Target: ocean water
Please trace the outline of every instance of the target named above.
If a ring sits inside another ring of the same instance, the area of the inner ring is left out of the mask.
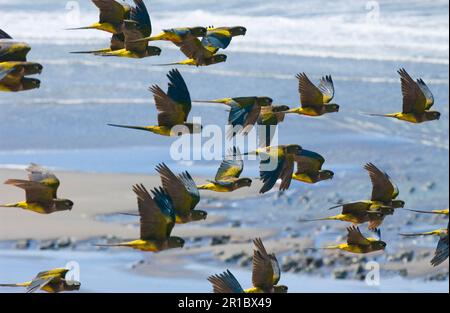
[[[298,106],[299,99],[295,74],[305,71],[315,83],[323,75],[332,74],[336,87],[336,102],[341,105],[341,113],[319,118],[289,116],[278,130],[280,144],[295,143],[325,155],[328,168],[335,170],[338,184],[360,174],[362,165],[370,160],[388,171],[400,182],[436,183],[441,205],[448,206],[448,195],[449,103],[449,1],[416,1],[408,0],[386,1],[248,1],[244,4],[236,0],[223,2],[191,0],[173,3],[166,1],[146,1],[152,18],[154,34],[165,28],[190,25],[244,25],[248,30],[247,36],[235,38],[226,53],[229,57],[226,63],[204,68],[180,67],[194,100],[241,96],[265,95],[272,97],[276,103]],[[168,68],[153,65],[184,59],[183,55],[170,44],[156,42],[163,50],[161,57],[133,60],[69,54],[70,51],[101,48],[108,45],[109,34],[97,31],[67,31],[66,28],[88,25],[98,19],[96,8],[90,1],[34,1],[0,0],[0,27],[17,39],[31,43],[33,48],[28,59],[44,64],[41,89],[29,92],[0,94],[0,167],[21,168],[30,162],[36,162],[58,169],[104,172],[151,173],[157,163],[164,161],[176,169],[189,168],[193,175],[213,175],[224,152],[221,148],[214,152],[216,160],[176,161],[171,159],[170,148],[175,140],[144,132],[107,127],[107,123],[149,125],[156,123],[156,110],[148,87],[156,83],[166,89]],[[413,125],[388,119],[369,117],[361,113],[372,112],[386,113],[400,111],[402,102],[399,77],[395,71],[404,66],[413,77],[421,77],[428,83],[436,98],[436,109],[443,113],[440,121],[418,125]],[[194,104],[190,118],[200,117],[203,124],[224,127],[228,117],[227,109],[219,105]],[[246,176],[257,176],[258,162],[246,162]],[[207,137],[192,145],[193,151],[199,151]]]
[[[342,112],[317,119],[291,116],[279,127],[279,142],[299,144],[324,155],[327,159],[326,168],[336,172],[335,180],[314,186],[295,183],[285,198],[248,199],[231,203],[234,219],[244,220],[244,226],[291,227],[304,236],[313,235],[317,225],[298,225],[298,217],[310,218],[325,216],[331,200],[357,200],[369,195],[370,182],[362,167],[369,160],[387,171],[399,185],[402,199],[406,200],[410,209],[441,209],[449,206],[449,0],[389,0],[376,1],[354,0],[276,0],[221,1],[199,0],[145,0],[151,14],[154,34],[165,28],[199,25],[229,26],[242,25],[248,28],[247,36],[235,38],[226,53],[228,57],[227,63],[205,68],[179,67],[194,99],[210,99],[227,97],[263,95],[272,97],[276,103],[299,106],[296,73],[306,72],[315,83],[324,75],[332,74],[336,87],[336,100]],[[96,21],[98,13],[91,1],[31,0],[0,0],[0,27],[16,39],[29,42],[33,47],[28,59],[44,64],[41,89],[17,94],[0,93],[0,168],[22,168],[32,161],[59,170],[154,174],[154,167],[162,160],[175,170],[188,169],[193,175],[214,176],[218,160],[175,161],[170,158],[170,146],[176,140],[143,132],[111,128],[106,123],[149,125],[156,123],[156,110],[148,87],[156,83],[165,89],[167,85],[166,73],[172,68],[153,65],[181,60],[185,57],[170,44],[154,42],[164,50],[161,57],[133,60],[74,55],[69,51],[88,50],[109,46],[109,34],[95,31],[65,31],[70,27],[84,26]],[[167,286],[167,291],[184,290],[185,286],[194,286],[197,291],[210,291],[204,281],[182,280],[150,280],[124,272],[124,266],[139,260],[135,255],[125,254],[115,261],[105,254],[76,254],[67,257],[91,264],[84,270],[85,291],[104,290],[97,279],[100,269],[106,277],[124,277],[122,287],[128,291],[157,291],[154,286]],[[443,113],[440,121],[418,125],[365,116],[365,112],[386,113],[400,111],[402,102],[399,77],[395,71],[404,66],[414,78],[423,77],[436,97],[436,109]],[[295,291],[304,291],[304,285],[322,291],[325,283],[332,290],[367,290],[361,283],[324,281],[286,274],[285,279]],[[405,225],[404,215],[398,214],[389,221],[383,236],[394,244],[398,232],[421,231],[445,226],[440,219],[415,225]],[[229,113],[221,105],[194,105],[191,117],[200,117],[205,125],[225,125]],[[381,291],[448,291],[448,284],[426,284],[396,279],[381,287]],[[36,256],[35,268],[27,267],[27,277],[48,266],[50,258],[58,266],[67,261],[64,255],[43,254]],[[7,250],[0,252],[0,267],[20,266],[30,255]],[[258,163],[248,161],[243,175],[257,177]],[[327,242],[335,240],[342,230],[331,229],[323,238]],[[242,281],[248,281],[250,273],[234,270]],[[423,240],[418,244],[430,248],[436,242]],[[4,279],[15,281],[16,277],[12,270]],[[111,291],[123,291],[111,281]],[[210,268],[207,273],[221,272],[222,268]],[[266,212],[264,219],[260,218],[259,210]],[[215,155],[219,158],[225,153],[218,150]],[[197,144],[192,147],[196,151],[202,147]],[[98,266],[107,260],[108,267]]]
[[[429,180],[438,181],[437,191],[448,190],[449,106],[449,1],[416,1],[408,0],[386,1],[245,1],[234,0],[223,2],[191,0],[173,3],[166,1],[146,1],[152,18],[154,34],[165,28],[190,25],[242,25],[248,28],[248,36],[235,38],[226,53],[229,57],[226,63],[205,68],[179,67],[194,99],[210,99],[226,97],[264,95],[272,97],[276,103],[298,106],[296,73],[305,72],[316,82],[323,75],[332,74],[336,87],[336,102],[341,105],[341,113],[319,118],[290,116],[279,128],[279,143],[298,143],[325,156],[328,168],[337,171],[337,179],[348,180],[349,175],[360,175],[362,164],[371,160],[405,182],[413,180],[425,183]],[[66,28],[87,25],[97,20],[97,8],[89,1],[66,1],[52,0],[34,1],[0,0],[0,27],[17,39],[31,43],[33,48],[28,59],[44,64],[41,89],[29,92],[0,94],[0,167],[20,168],[30,162],[36,162],[58,169],[107,172],[150,173],[157,163],[164,161],[176,169],[189,168],[194,175],[213,175],[218,165],[218,160],[176,161],[171,159],[170,148],[175,139],[157,136],[149,133],[107,127],[107,123],[149,125],[156,123],[156,108],[147,87],[156,84],[167,87],[166,73],[172,68],[153,65],[184,59],[183,55],[170,44],[156,42],[163,50],[161,57],[136,60],[109,58],[69,54],[70,51],[101,48],[108,45],[109,35],[98,31],[67,31]],[[361,113],[374,112],[384,113],[400,111],[402,102],[399,77],[395,71],[404,66],[413,77],[421,77],[428,83],[436,98],[436,109],[443,113],[439,122],[416,125],[380,118],[369,117]],[[221,105],[194,105],[191,116],[201,118],[203,124],[224,127],[229,113]],[[246,162],[246,175],[257,176],[257,162]],[[448,205],[448,193],[444,191],[440,205]],[[219,159],[225,153],[218,148],[215,159]],[[193,150],[201,150],[201,145],[195,143]]]
[[[296,73],[306,71],[315,82],[324,74],[333,74],[337,91],[335,100],[342,108],[341,113],[318,119],[290,116],[279,129],[280,143],[297,143],[329,155],[330,164],[335,167],[347,164],[362,165],[346,155],[341,159],[339,151],[349,146],[356,156],[359,142],[393,141],[393,145],[403,142],[417,145],[417,150],[430,149],[448,166],[448,155],[449,49],[448,1],[275,1],[228,1],[224,2],[192,0],[173,3],[166,1],[146,1],[152,17],[154,33],[168,27],[192,25],[245,25],[249,35],[234,40],[227,53],[229,58],[227,63],[205,68],[180,68],[194,99],[202,99],[254,95],[269,95],[277,102],[294,106],[298,105]],[[70,51],[100,48],[108,45],[108,34],[95,31],[65,31],[66,28],[86,25],[97,20],[97,10],[90,1],[32,1],[0,0],[0,27],[17,39],[29,42],[33,47],[28,59],[43,63],[42,85],[39,90],[16,94],[0,93],[0,166],[20,166],[32,161],[63,169],[108,172],[145,172],[157,162],[164,159],[170,163],[169,147],[174,140],[149,134],[106,127],[107,123],[147,125],[156,122],[156,112],[151,95],[146,89],[153,84],[159,84],[165,88],[167,83],[165,74],[171,69],[152,65],[184,59],[181,53],[167,43],[155,43],[163,48],[162,57],[139,60],[117,59],[68,54]],[[413,125],[364,116],[361,112],[395,112],[401,108],[400,85],[396,70],[403,66],[415,77],[423,77],[435,94],[437,109],[443,113],[442,121],[421,125]],[[201,105],[194,105],[192,116],[202,117],[202,123],[224,126],[228,117],[224,107]],[[212,174],[217,163],[206,162],[171,162],[180,167],[192,165],[197,174]],[[251,171],[256,173],[256,164],[250,164]]]
[[[131,271],[132,265],[140,261],[144,254],[121,252],[117,253],[77,252],[71,251],[63,253],[37,251],[8,251],[0,250],[0,265],[4,268],[21,268],[20,273],[11,271],[2,273],[1,281],[10,282],[26,281],[44,268],[57,268],[76,260],[79,267],[80,279],[82,283],[81,292],[132,293],[184,293],[188,290],[195,293],[206,293],[211,292],[211,286],[206,280],[208,276],[220,273],[225,270],[217,266],[199,263],[193,263],[196,265],[183,265],[182,269],[188,273],[187,277],[179,277],[175,279],[171,275],[145,276]],[[288,285],[290,292],[297,293],[330,293],[334,292],[343,293],[402,293],[407,292],[416,293],[420,292],[433,293],[448,293],[448,282],[428,282],[424,284],[422,280],[411,280],[407,281],[401,278],[390,278],[382,279],[379,286],[370,286],[360,281],[346,281],[332,280],[325,278],[317,278],[305,275],[283,274],[281,283]],[[231,271],[244,286],[250,283],[251,272],[238,268]],[[23,292],[23,289],[1,288],[0,292]]]

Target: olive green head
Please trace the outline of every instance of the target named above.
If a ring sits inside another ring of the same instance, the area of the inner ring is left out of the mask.
[[[329,180],[334,178],[334,172],[329,170],[324,170],[319,173],[320,180]]]
[[[282,112],[289,111],[290,109],[290,107],[285,105],[280,105],[278,106],[274,106],[272,110],[274,112]]]
[[[277,285],[279,286],[274,286],[274,293],[288,293],[288,287],[283,285]]]
[[[234,26],[236,27],[231,27],[230,26],[229,31],[232,36],[232,37],[239,36],[245,36],[247,31],[247,29],[245,27],[241,26]]]
[[[426,119],[427,121],[436,120],[440,120],[441,116],[441,113],[436,111],[428,111],[426,112],[425,113]]]
[[[393,200],[391,204],[391,207],[395,209],[402,208],[404,208],[406,204],[405,201],[401,200]]]
[[[298,145],[290,145],[286,146],[286,153],[289,154],[298,154],[302,151],[302,147]]]
[[[326,106],[326,111],[329,113],[335,113],[339,112],[340,108],[341,107],[337,104],[329,104],[327,105]]]
[[[40,88],[40,80],[32,78],[23,78],[22,81],[23,90],[29,90],[36,89]]]
[[[256,99],[258,105],[263,106],[271,106],[273,103],[273,99],[269,97],[257,97],[257,101]]]
[[[189,28],[189,30],[192,35],[196,37],[203,37],[207,35],[207,28],[203,27],[192,27],[194,28]]]
[[[24,76],[39,74],[41,74],[43,69],[43,67],[41,64],[32,62],[27,62],[22,65],[22,66],[24,70]]]
[[[227,61],[227,56],[223,54],[218,54],[211,57],[211,64],[215,64],[222,63]]]
[[[237,186],[240,187],[251,187],[252,183],[252,180],[248,178],[242,178],[237,181]]]
[[[206,220],[208,215],[208,213],[204,211],[199,210],[195,210],[191,212],[191,217],[192,221],[199,221]]]
[[[170,237],[168,240],[168,245],[169,249],[182,248],[183,248],[185,244],[185,240],[179,237]]]
[[[147,49],[147,55],[150,56],[157,56],[161,55],[162,51],[159,47],[152,46],[148,46]]]
[[[71,200],[65,199],[55,199],[53,200],[57,211],[69,211],[73,209],[74,204]]]
[[[386,242],[382,241],[376,241],[372,243],[372,247],[374,250],[375,251],[385,250],[387,246]]]

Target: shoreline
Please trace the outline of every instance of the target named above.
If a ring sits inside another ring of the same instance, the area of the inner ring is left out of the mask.
[[[307,280],[315,283],[316,289],[320,291],[320,284],[331,284],[337,288],[362,288],[359,271],[368,261],[373,260],[381,264],[383,277],[394,282],[392,287],[385,286],[380,289],[364,290],[370,292],[398,292],[407,290],[421,291],[419,282],[423,282],[423,291],[447,292],[440,281],[448,282],[448,261],[436,269],[430,268],[429,257],[434,249],[434,241],[422,241],[427,245],[417,247],[414,241],[397,242],[386,255],[364,256],[345,255],[333,252],[313,253],[308,252],[310,248],[339,240],[347,225],[339,223],[306,225],[298,223],[282,228],[268,221],[258,222],[258,209],[251,207],[256,200],[267,205],[279,198],[284,204],[274,210],[287,210],[290,196],[282,196],[275,192],[257,199],[259,184],[230,194],[202,192],[202,200],[197,208],[206,210],[210,213],[208,221],[176,226],[173,234],[185,238],[187,242],[185,249],[167,251],[156,254],[149,254],[117,248],[96,248],[94,244],[133,238],[137,238],[139,231],[137,218],[121,216],[119,212],[137,212],[136,198],[131,190],[133,184],[143,182],[148,188],[157,186],[161,183],[158,176],[123,174],[101,174],[70,172],[56,172],[61,181],[60,197],[67,197],[75,202],[74,210],[45,216],[11,208],[1,208],[0,213],[0,255],[10,255],[6,260],[0,260],[0,265],[9,263],[11,257],[21,261],[26,256],[40,259],[44,256],[50,260],[67,260],[72,256],[80,255],[86,271],[90,274],[98,259],[118,258],[103,270],[110,274],[118,270],[131,281],[139,281],[141,292],[145,290],[145,281],[163,280],[170,286],[189,286],[189,282],[204,292],[209,292],[207,276],[224,271],[229,268],[243,277],[243,282],[249,282],[252,251],[252,238],[261,237],[268,249],[276,254],[282,266],[283,275],[297,291],[307,292],[298,281]],[[0,200],[7,202],[23,200],[23,190],[0,184]],[[0,181],[10,178],[25,178],[27,174],[23,170],[0,169]],[[102,287],[97,285],[90,289],[89,284],[84,292]],[[3,277],[7,278],[15,275],[14,271]],[[242,214],[248,215],[246,220],[241,220]],[[109,288],[108,291],[127,291]],[[407,261],[410,256],[411,250],[415,254]],[[296,216],[304,214],[299,211]]]

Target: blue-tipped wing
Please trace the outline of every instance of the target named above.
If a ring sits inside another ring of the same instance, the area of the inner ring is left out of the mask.
[[[230,44],[232,40],[232,37],[221,33],[213,32],[214,33],[210,33],[205,37],[203,38],[202,43],[205,47],[210,47],[218,49],[226,49]]]
[[[134,0],[134,2],[136,6],[131,9],[130,18],[131,20],[136,22],[138,23],[140,28],[145,30],[145,36],[150,36],[152,32],[152,26],[150,17],[144,2],[143,0]]]
[[[252,105],[242,106],[236,102],[234,101],[230,104],[231,108],[229,116],[229,124],[233,126],[244,126],[248,117],[252,111],[254,106]]]
[[[183,109],[187,117],[190,111],[192,103],[189,91],[187,86],[182,76],[178,70],[174,69],[175,70],[171,70],[167,76],[170,82],[168,88],[168,95],[172,100],[178,104],[183,106]]]
[[[232,294],[235,293],[244,293],[243,289],[237,280],[232,273],[228,270],[227,271],[221,274],[212,276],[208,278],[208,280],[213,286],[213,292],[216,293]]]
[[[4,31],[0,29],[0,39],[12,39],[12,37]]]

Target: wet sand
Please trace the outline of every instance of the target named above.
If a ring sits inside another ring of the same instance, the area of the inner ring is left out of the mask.
[[[288,270],[293,258],[300,264],[310,248],[318,245],[314,237],[331,228],[337,233],[343,232],[344,224],[316,225],[313,232],[307,236],[292,235],[292,230],[269,226],[263,223],[235,224],[232,218],[236,206],[241,206],[240,210],[250,210],[248,202],[254,198],[267,203],[267,199],[258,199],[259,182],[250,188],[229,194],[202,192],[202,201],[198,207],[209,211],[209,219],[204,222],[176,226],[173,234],[187,239],[186,248],[155,254],[142,253],[123,249],[108,249],[93,247],[94,243],[136,238],[139,234],[137,218],[117,215],[121,212],[133,212],[137,210],[136,199],[130,187],[136,183],[143,183],[149,188],[160,186],[159,178],[155,176],[137,175],[60,172],[56,173],[61,180],[60,197],[68,197],[76,203],[72,212],[64,212],[45,216],[12,208],[1,208],[0,213],[0,260],[0,268],[9,268],[11,264],[25,264],[34,259],[39,260],[30,265],[29,272],[63,265],[71,260],[79,261],[87,278],[84,292],[99,291],[148,292],[183,291],[184,286],[197,286],[195,292],[206,292],[211,289],[206,280],[208,276],[230,268],[243,280],[243,284],[249,284],[252,248],[251,239],[262,236],[268,249],[276,253],[283,267]],[[290,270],[282,275],[291,286],[291,291],[302,292],[321,290],[328,292],[341,292],[354,289],[370,292],[399,292],[407,290],[430,292],[448,292],[448,262],[436,269],[431,268],[427,258],[411,260],[408,264],[401,261],[384,262],[381,267],[390,274],[385,276],[391,285],[371,289],[362,282],[354,279],[337,280],[331,267],[318,266],[300,273]],[[23,200],[24,195],[20,189],[0,184],[0,200],[7,203]],[[95,270],[104,259],[112,260],[105,263],[104,273],[111,276],[111,284],[101,286],[95,279]],[[10,178],[26,178],[23,170],[5,170],[0,170],[0,182]],[[43,248],[44,243],[70,237],[70,243],[64,248]],[[339,253],[328,252],[316,256],[314,260],[338,260],[344,258]],[[13,269],[7,273],[2,273],[2,278],[9,280],[23,278]],[[18,243],[26,239],[36,241],[37,245],[18,249]],[[424,277],[443,277],[444,282],[424,282]],[[112,284],[118,276],[131,281],[117,286]],[[351,263],[345,268],[350,274],[361,263]],[[397,274],[408,268],[408,278],[402,278]],[[315,286],[312,290],[304,287],[304,280]],[[157,289],[162,281],[168,289]],[[433,248],[424,248],[429,255]],[[195,179],[201,184],[205,179]],[[324,236],[323,242],[331,241]],[[130,287],[134,281],[137,287]],[[404,279],[412,282],[405,284]],[[227,203],[233,203],[228,209]]]

